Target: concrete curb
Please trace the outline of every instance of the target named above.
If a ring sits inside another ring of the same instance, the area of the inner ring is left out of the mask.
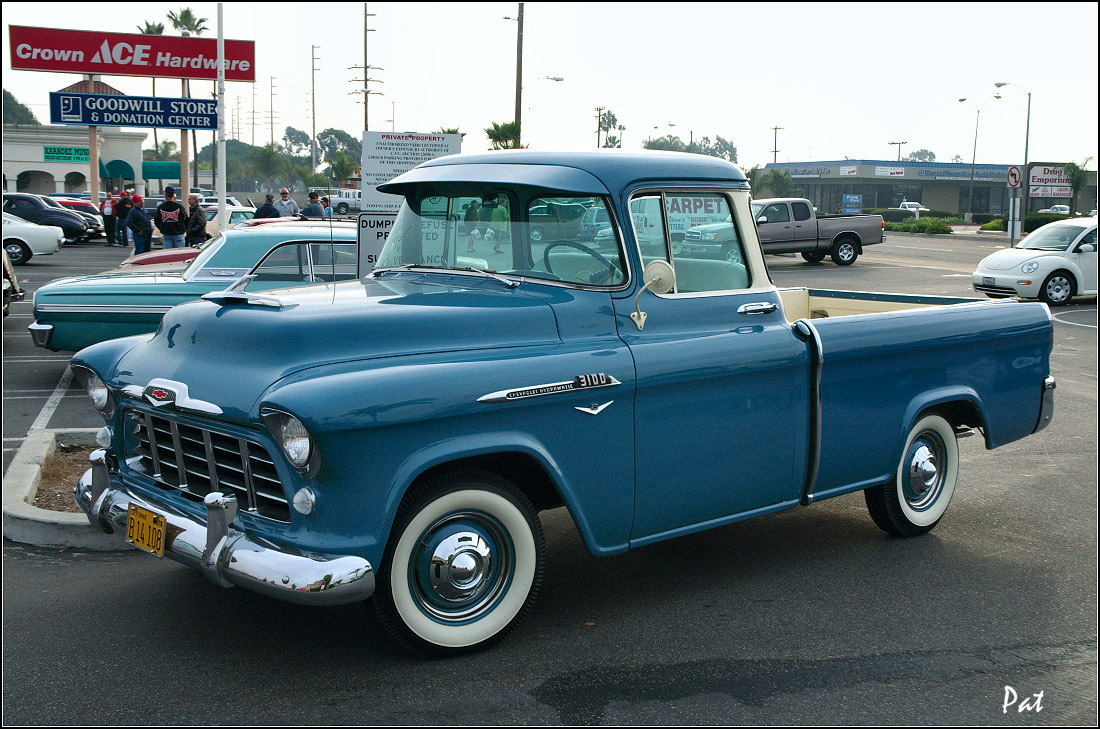
[[[13,541],[43,547],[74,547],[103,551],[120,551],[130,548],[116,538],[92,527],[84,514],[60,512],[38,508],[32,505],[41,479],[42,467],[47,456],[55,452],[58,435],[77,443],[94,444],[94,436],[98,429],[33,430],[23,442],[4,475],[3,482],[3,536]]]

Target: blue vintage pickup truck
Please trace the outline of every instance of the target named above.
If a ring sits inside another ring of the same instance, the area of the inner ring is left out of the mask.
[[[538,511],[565,505],[592,554],[612,555],[674,537],[862,490],[875,524],[904,538],[928,532],[941,520],[955,490],[960,466],[957,435],[977,428],[992,449],[1043,429],[1053,412],[1052,318],[1043,304],[777,288],[769,278],[750,211],[748,182],[735,166],[714,158],[674,153],[544,153],[519,151],[445,157],[427,162],[379,188],[405,198],[375,268],[361,279],[255,293],[242,284],[170,309],[156,333],[102,342],[78,352],[71,365],[108,423],[75,496],[92,523],[145,551],[198,568],[216,582],[300,603],[326,605],[371,599],[389,635],[420,654],[447,654],[481,648],[504,636],[528,610],[538,591],[546,557]],[[664,221],[675,202],[726,222],[742,262],[697,258],[673,250],[666,221],[662,246],[639,247],[632,220]],[[594,207],[611,222],[616,246],[596,249],[576,239],[529,235],[532,212],[545,231],[548,210]],[[463,213],[474,203],[491,210],[483,225],[466,226]]]

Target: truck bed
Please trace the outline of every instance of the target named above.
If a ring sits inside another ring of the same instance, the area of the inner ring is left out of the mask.
[[[996,305],[1010,303],[1012,299],[996,300],[973,298],[915,295],[894,293],[849,291],[792,287],[778,289],[787,319],[792,324],[799,319],[814,319],[900,311],[931,307],[967,304],[974,305]]]

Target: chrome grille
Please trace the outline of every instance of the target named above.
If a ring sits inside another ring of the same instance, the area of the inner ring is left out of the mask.
[[[701,240],[701,231],[696,231],[690,230],[685,233],[685,240]]]
[[[212,492],[218,491],[235,495],[241,508],[268,518],[290,522],[289,506],[271,456],[262,445],[244,439],[189,425],[151,413],[132,411],[129,416],[134,426],[133,436],[137,441],[130,453],[140,457],[137,470],[148,475],[162,488],[175,490],[199,499]]]

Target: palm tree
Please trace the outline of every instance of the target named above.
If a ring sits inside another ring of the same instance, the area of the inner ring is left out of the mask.
[[[1070,183],[1071,192],[1069,208],[1069,214],[1071,217],[1075,215],[1078,192],[1087,184],[1088,178],[1088,165],[1094,159],[1088,156],[1081,165],[1071,162],[1063,165],[1063,173]]]
[[[438,134],[459,134],[463,139],[467,133],[462,132],[457,128],[445,128],[441,126],[441,127],[433,133]]]
[[[335,181],[336,187],[343,187],[344,182],[353,174],[357,166],[356,161],[341,151],[338,151],[324,160],[329,164],[330,172]]]
[[[138,26],[139,33],[150,35],[163,35],[164,31],[164,23],[155,23],[151,21],[146,21],[144,27]],[[154,126],[153,130],[154,142],[154,147],[159,149],[159,143],[157,137],[157,130]],[[155,84],[156,78],[152,78],[152,93],[155,98],[156,95]]]
[[[168,11],[167,16],[174,29],[190,35],[199,35],[209,29],[205,25],[207,18],[198,18],[190,8],[181,8],[179,12]],[[198,170],[197,157],[198,151],[196,130],[191,130],[193,152],[195,159],[193,178],[193,185],[198,187]],[[190,97],[190,90],[187,95]]]
[[[491,122],[492,126],[483,130],[492,145],[490,149],[495,150],[517,148],[517,139],[519,130],[515,122],[505,122],[503,123]]]
[[[261,147],[254,148],[249,154],[247,160],[252,172],[265,180],[268,189],[276,188],[280,179],[285,176],[287,170],[286,160],[277,144],[270,143]]]

